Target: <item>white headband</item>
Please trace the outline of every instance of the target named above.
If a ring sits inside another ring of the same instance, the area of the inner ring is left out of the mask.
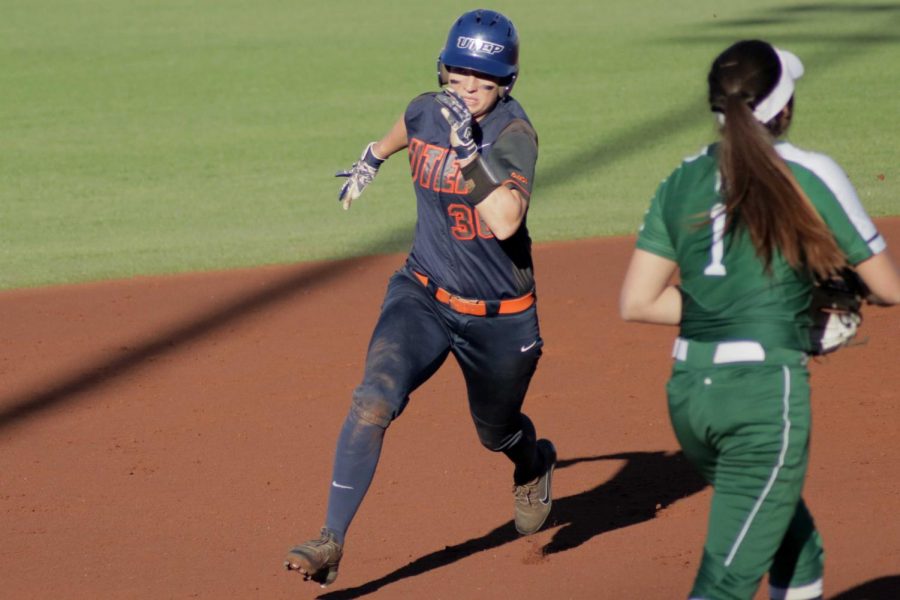
[[[779,80],[773,89],[756,107],[753,112],[756,119],[764,125],[780,113],[793,95],[795,87],[794,82],[802,77],[804,70],[803,64],[796,55],[788,51],[773,47],[781,64],[781,72]],[[724,124],[725,118],[723,113],[717,111],[716,118],[720,125]]]
[[[774,88],[756,107],[753,112],[756,119],[762,123],[767,123],[781,112],[793,95],[795,87],[794,82],[804,74],[803,64],[797,56],[790,52],[773,47],[781,63],[781,74],[779,80]]]

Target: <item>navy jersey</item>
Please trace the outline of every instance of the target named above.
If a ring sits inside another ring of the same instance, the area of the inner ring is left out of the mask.
[[[405,113],[411,174],[417,201],[417,220],[413,245],[407,262],[411,268],[427,276],[437,285],[457,295],[473,299],[495,300],[521,296],[534,288],[531,242],[524,219],[516,233],[507,240],[497,240],[474,208],[465,201],[465,182],[460,172],[455,153],[449,146],[450,127],[439,111],[440,106],[434,99],[437,93],[425,93],[412,100]],[[479,122],[473,124],[481,155],[497,178],[530,200],[537,154],[537,137],[523,109],[517,101],[508,97],[502,100]]]

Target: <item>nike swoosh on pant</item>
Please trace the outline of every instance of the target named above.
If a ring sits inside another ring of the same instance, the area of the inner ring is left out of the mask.
[[[348,486],[337,483],[336,481],[332,481],[332,486],[333,486],[340,489],[346,489],[350,490],[354,489],[353,486]]]
[[[521,346],[520,351],[524,353],[525,352],[533,348],[537,345],[537,341],[535,340],[530,344],[526,346],[526,345]]]

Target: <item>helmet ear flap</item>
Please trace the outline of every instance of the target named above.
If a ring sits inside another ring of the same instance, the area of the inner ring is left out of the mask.
[[[507,82],[504,82],[504,85],[501,86],[500,91],[499,97],[502,98],[506,97],[510,93],[517,78],[517,73],[513,73],[510,77]]]

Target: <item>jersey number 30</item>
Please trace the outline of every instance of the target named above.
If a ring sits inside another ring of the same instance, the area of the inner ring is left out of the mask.
[[[472,240],[477,236],[483,239],[490,239],[494,237],[487,225],[483,223],[476,210],[470,206],[455,203],[449,205],[447,209],[448,214],[453,221],[453,225],[451,231],[454,237],[460,240]]]

